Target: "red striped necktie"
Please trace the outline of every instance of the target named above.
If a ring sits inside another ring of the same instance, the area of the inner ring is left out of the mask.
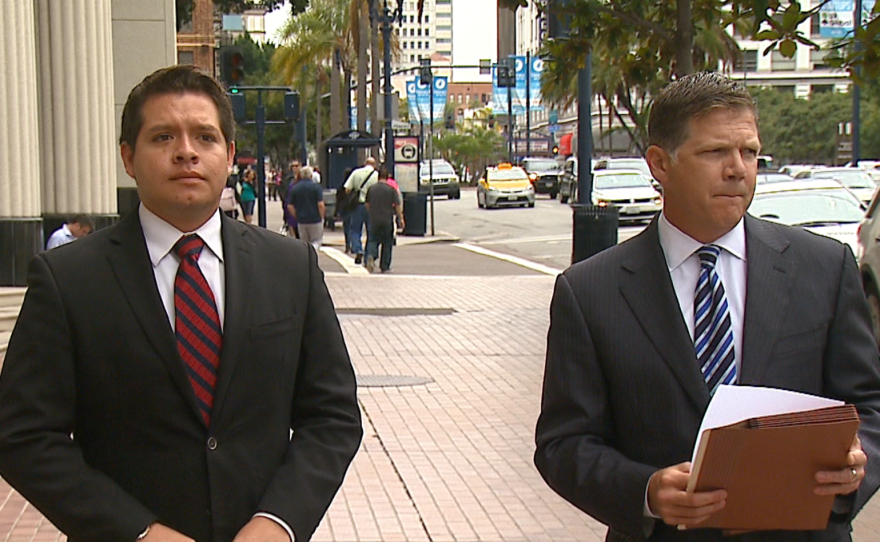
[[[198,265],[198,259],[205,243],[197,234],[183,236],[174,246],[174,250],[181,260],[174,284],[175,328],[179,352],[184,363],[206,425],[209,424],[222,344],[222,331],[213,293]]]

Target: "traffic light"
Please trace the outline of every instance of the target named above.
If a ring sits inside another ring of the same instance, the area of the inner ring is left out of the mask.
[[[221,79],[228,88],[239,86],[243,84],[245,66],[243,53],[241,47],[225,46],[220,48],[220,61]]]
[[[445,115],[444,124],[445,128],[449,130],[454,129],[455,127],[454,116],[452,112],[447,112]]]
[[[300,94],[297,92],[286,92],[284,98],[284,115],[286,119],[293,121],[298,121],[300,116]]]
[[[557,145],[553,145],[552,149],[552,153],[554,156],[558,155],[559,151],[559,146]]]
[[[502,63],[497,66],[497,87],[502,88],[511,88],[516,86],[515,81],[515,71],[513,67],[506,63]]]
[[[233,89],[229,94],[232,106],[233,115],[235,122],[242,122],[246,120],[246,102],[245,95],[237,90],[239,89]]]
[[[431,67],[431,58],[420,58],[420,82],[423,84],[427,84],[433,82],[433,73]]]

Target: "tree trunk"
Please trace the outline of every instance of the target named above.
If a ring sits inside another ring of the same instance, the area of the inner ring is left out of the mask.
[[[674,72],[678,77],[690,74],[694,71],[693,59],[694,37],[694,31],[692,17],[692,9],[690,0],[678,0],[676,7],[675,59],[676,64]]]
[[[351,118],[352,101],[351,90],[352,74],[351,70],[344,66],[343,69],[343,88],[344,96],[342,122],[343,126],[339,130],[350,130],[352,117]]]
[[[372,17],[371,22],[370,42],[371,54],[371,77],[372,81],[371,90],[372,93],[370,113],[372,132],[376,137],[380,137],[382,130],[378,118],[379,102],[381,94],[380,87],[380,53],[379,32],[378,17]],[[385,112],[384,116],[385,122],[390,122],[391,117],[390,112]]]
[[[367,117],[368,113],[367,108],[367,89],[368,49],[369,31],[366,11],[364,8],[366,4],[363,0],[358,0],[357,14],[358,18],[358,34],[357,75],[357,129],[362,132],[366,131]]]
[[[315,88],[316,113],[315,116],[315,135],[316,147],[319,158],[318,162],[321,164],[323,136],[322,130],[323,126],[323,110],[321,92],[321,86],[320,81],[316,77]],[[326,164],[322,166],[326,168]]]
[[[334,57],[331,68],[330,111],[330,123],[331,137],[342,130],[341,117],[340,76],[339,72],[340,68],[340,52],[337,48],[334,52]]]

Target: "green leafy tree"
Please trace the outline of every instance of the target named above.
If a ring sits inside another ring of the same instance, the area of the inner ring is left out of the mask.
[[[222,13],[241,13],[247,9],[258,7],[263,7],[270,11],[280,8],[284,4],[284,0],[263,0],[259,1],[247,0],[214,0],[214,7],[217,12]],[[175,0],[177,30],[179,31],[183,26],[191,21],[194,4],[194,0]],[[305,10],[308,5],[308,0],[290,0],[289,6],[292,14],[294,15]]]

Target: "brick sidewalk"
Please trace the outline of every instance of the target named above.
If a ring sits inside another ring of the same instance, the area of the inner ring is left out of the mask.
[[[326,278],[337,306],[350,354],[362,384],[358,392],[365,423],[365,439],[341,490],[313,539],[320,541],[577,541],[597,542],[604,539],[605,528],[557,497],[543,482],[532,464],[534,424],[538,413],[549,304],[554,280],[550,276],[460,277],[420,277],[400,275],[349,276],[332,273]],[[64,538],[4,483],[0,487],[0,540],[59,540]],[[857,519],[854,540],[864,542],[880,541],[880,506],[875,498]],[[425,385],[390,385],[404,376],[431,380]]]

